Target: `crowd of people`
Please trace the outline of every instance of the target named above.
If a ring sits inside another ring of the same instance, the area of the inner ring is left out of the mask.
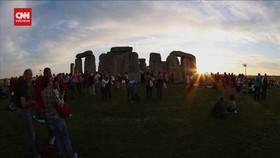
[[[26,69],[23,74],[23,75],[18,78],[11,78],[10,81],[9,88],[11,96],[10,105],[7,107],[11,110],[16,110],[17,115],[23,123],[23,125],[25,132],[28,150],[30,154],[37,158],[42,157],[42,151],[39,149],[35,139],[35,132],[32,119],[43,120],[47,127],[50,138],[49,144],[53,145],[55,143],[58,149],[58,153],[60,156],[72,158],[77,158],[78,154],[73,151],[70,138],[67,129],[64,117],[60,115],[56,106],[58,105],[63,107],[68,99],[74,99],[79,96],[83,96],[83,88],[88,87],[90,96],[94,96],[100,93],[101,101],[104,101],[112,97],[111,90],[112,85],[115,85],[115,90],[121,92],[126,92],[128,101],[139,101],[139,95],[136,91],[136,88],[140,81],[133,80],[129,80],[127,72],[122,75],[119,73],[114,78],[109,72],[99,73],[90,73],[89,75],[85,75],[76,71],[72,73],[68,74],[61,73],[57,75],[52,74],[50,68],[45,68],[41,76],[33,78],[33,74],[31,69]],[[152,91],[153,87],[157,87],[157,96],[160,100],[162,97],[162,89],[167,87],[166,82],[163,77],[163,74],[158,74],[159,78],[155,80],[154,74],[146,72],[145,76],[145,80],[147,88],[147,99],[150,100],[152,96]],[[31,96],[28,90],[29,83],[34,86],[34,96]],[[30,108],[31,106],[36,106],[36,115],[31,115]],[[68,92],[71,94],[68,94],[69,98],[66,96]]]
[[[36,143],[35,137],[35,133],[33,125],[32,116],[30,112],[30,107],[34,105],[41,116],[45,119],[48,130],[51,138],[50,143],[54,143],[54,139],[59,152],[58,154],[61,156],[71,158],[77,158],[78,154],[73,151],[70,139],[68,134],[66,125],[63,117],[59,113],[55,107],[55,105],[64,106],[64,96],[63,89],[56,91],[59,87],[59,80],[54,80],[52,77],[51,68],[44,68],[44,75],[39,77],[34,81],[35,85],[35,95],[33,99],[28,92],[28,83],[32,81],[33,74],[31,69],[26,69],[23,74],[15,82],[13,90],[14,96],[13,100],[17,115],[23,123],[24,128],[25,132],[28,150],[30,154],[37,158],[41,158],[42,154]]]
[[[230,88],[234,88],[235,87],[237,94],[240,93],[249,94],[253,96],[253,100],[259,102],[261,97],[265,102],[267,94],[267,89],[271,87],[272,86],[277,86],[277,83],[273,83],[273,85],[270,81],[266,73],[263,77],[259,72],[255,77],[248,78],[244,75],[240,73],[237,77],[233,74],[228,74],[224,73],[224,75],[219,75],[218,73],[216,74],[211,74],[209,78],[212,82],[213,86],[213,88],[218,89],[218,88],[222,90],[223,94],[227,93],[228,92]],[[213,115],[217,117],[224,117],[228,115],[226,114],[233,113],[237,113],[236,103],[235,101],[235,97],[232,93],[228,101],[224,97],[220,97],[219,101],[215,104],[212,110]]]
[[[254,96],[254,100],[260,101],[260,97],[261,95],[264,101],[266,97],[266,89],[272,86],[279,86],[279,81],[275,81],[271,82],[268,77],[265,73],[262,77],[260,73],[255,76],[256,77],[252,76],[249,77],[244,75],[245,74],[240,74],[236,75],[232,73],[230,74],[225,73],[222,75],[218,73],[215,74],[211,73],[211,74],[204,75],[206,74],[199,76],[201,77],[196,77],[200,86],[208,87],[206,86],[208,86],[215,89],[221,89],[223,93],[227,93],[231,88],[235,88],[237,93],[253,94]]]
[[[128,73],[119,73],[114,76],[107,72],[99,73],[99,72],[87,74],[80,73],[76,70],[69,74],[61,73],[57,75],[52,74],[50,68],[45,68],[43,75],[32,79],[32,69],[26,69],[20,78],[15,77],[10,79],[10,86],[9,90],[11,95],[11,103],[8,108],[16,110],[17,114],[22,121],[24,126],[29,151],[34,156],[40,158],[41,154],[36,145],[35,137],[35,133],[32,122],[32,118],[29,109],[33,104],[36,108],[36,115],[35,119],[44,119],[50,138],[50,144],[56,144],[60,155],[71,158],[77,158],[78,154],[73,151],[71,143],[64,118],[59,113],[54,105],[64,106],[65,101],[84,95],[83,89],[88,89],[88,95],[93,96],[100,95],[100,100],[105,101],[112,97],[112,86],[114,90],[121,93],[127,93],[127,100],[132,102],[140,100],[140,95],[137,91],[137,86],[142,83],[146,88],[146,99],[151,101],[153,93],[153,89],[156,89],[156,98],[163,99],[163,89],[167,87],[167,83],[174,80],[169,78],[168,74],[159,72],[156,74],[149,72],[143,72],[140,81],[134,80],[130,80]],[[267,75],[262,76],[259,74],[253,78],[249,78],[242,74],[237,75],[224,73],[223,75],[218,74],[202,75],[199,76],[191,73],[186,73],[183,82],[188,90],[192,89],[196,84],[201,87],[209,87],[222,90],[222,94],[228,93],[231,89],[235,88],[237,93],[245,93],[252,94],[255,101],[260,101],[260,95],[265,101],[267,88],[271,85]],[[217,117],[225,117],[229,113],[237,113],[236,98],[232,93],[227,100],[222,96],[212,109],[212,113]],[[28,92],[28,82],[34,85],[34,96],[30,96]]]

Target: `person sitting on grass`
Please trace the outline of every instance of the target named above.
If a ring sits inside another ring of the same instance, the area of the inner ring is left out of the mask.
[[[229,102],[228,100],[227,107],[227,111],[231,113],[237,113],[236,106],[235,96],[234,95],[230,95]]]
[[[227,117],[226,105],[224,98],[225,97],[220,97],[219,101],[216,103],[212,109],[212,114],[216,117],[220,118],[224,118]]]
[[[156,86],[157,90],[157,95],[158,99],[162,99],[162,93],[164,81],[163,76],[161,73],[159,76],[159,80],[158,78]]]

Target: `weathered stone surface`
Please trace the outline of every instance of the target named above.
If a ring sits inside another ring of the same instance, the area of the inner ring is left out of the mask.
[[[154,73],[155,76],[160,70],[160,65],[162,61],[161,62],[161,57],[160,53],[150,53],[149,66],[151,72],[155,72]]]
[[[142,58],[137,60],[139,61],[139,67],[140,71],[144,72],[145,70],[146,72],[147,67],[146,63],[146,59]]]
[[[136,80],[140,81],[140,71],[138,61],[138,54],[135,52],[133,52],[129,54],[129,67],[128,72],[130,76],[131,81],[132,80]]]
[[[81,58],[77,58],[76,60],[75,58],[75,69],[78,70],[79,74],[80,73],[84,72],[82,70],[82,59]]]
[[[131,47],[126,46],[124,47],[112,47],[110,51],[111,52],[115,52],[113,53],[118,52],[132,52],[133,50],[133,48]]]
[[[99,72],[107,71],[108,72],[113,75],[117,75],[118,73],[123,74],[126,72],[129,74],[129,79],[141,80],[140,79],[140,72],[138,62],[138,55],[136,52],[132,52],[132,47],[113,47],[110,52],[107,52],[107,54],[101,54],[99,58]]]
[[[118,73],[123,74],[127,72],[129,76],[129,79],[132,79],[140,81],[140,71],[144,72],[147,68],[146,59],[139,59],[138,54],[134,52],[132,47],[112,47],[110,52],[104,53],[99,56],[99,60],[98,71],[102,73],[102,72],[106,71],[113,75],[117,75]],[[156,78],[159,71],[160,72],[166,72],[170,76],[174,77],[174,82],[182,82],[184,79],[185,73],[196,73],[196,58],[191,54],[186,53],[181,51],[172,51],[167,58],[165,62],[161,61],[161,53],[150,53],[149,66],[149,71],[153,72]],[[86,52],[82,53],[76,55],[75,68],[80,72],[82,72],[82,60],[81,58],[85,57],[85,73],[90,73],[96,71],[95,58],[91,50]],[[70,71],[74,72],[73,71],[73,64],[71,64]]]
[[[96,72],[95,56],[93,55],[92,51],[88,50],[89,51],[86,51],[82,53],[80,53],[76,55],[75,64],[75,69],[78,70],[79,73],[83,73],[82,66],[82,60],[83,59],[80,59],[85,57],[84,66],[84,73],[86,73],[87,74]],[[73,72],[72,65],[71,63],[71,72]]]
[[[87,51],[86,51],[82,53],[77,54],[76,57],[77,58],[81,58],[89,56],[92,56],[93,54],[93,52],[89,50]]]
[[[73,73],[75,69],[75,65],[76,64],[72,63],[70,65],[70,73]]]
[[[106,55],[107,54],[103,53],[99,56],[99,62],[98,71],[100,72],[107,71],[110,64],[109,63],[107,60],[108,60]]]
[[[160,65],[160,72],[165,72],[166,74],[167,68],[167,62],[166,61],[162,61]]]
[[[85,74],[95,73],[96,71],[95,57],[92,55],[87,56],[85,58],[85,63],[84,61],[85,65],[84,63]]]
[[[172,51],[169,56],[168,56],[166,61],[167,63],[167,71],[170,76],[172,74],[174,77],[174,82],[183,82],[185,74],[186,73],[195,73],[196,71],[196,57],[191,54],[186,53],[179,51]],[[178,57],[181,58],[181,63],[179,62]]]

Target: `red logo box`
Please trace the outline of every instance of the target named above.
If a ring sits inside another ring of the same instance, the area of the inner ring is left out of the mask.
[[[32,24],[32,8],[14,8],[14,26],[31,26]]]

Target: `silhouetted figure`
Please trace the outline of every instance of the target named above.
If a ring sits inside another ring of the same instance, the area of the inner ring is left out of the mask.
[[[262,83],[260,73],[257,73],[259,74],[255,77],[254,86],[254,100],[260,101],[260,93],[261,81]]]
[[[262,96],[265,101],[266,97],[267,89],[269,86],[269,81],[267,75],[268,74],[265,74],[262,80]]]

